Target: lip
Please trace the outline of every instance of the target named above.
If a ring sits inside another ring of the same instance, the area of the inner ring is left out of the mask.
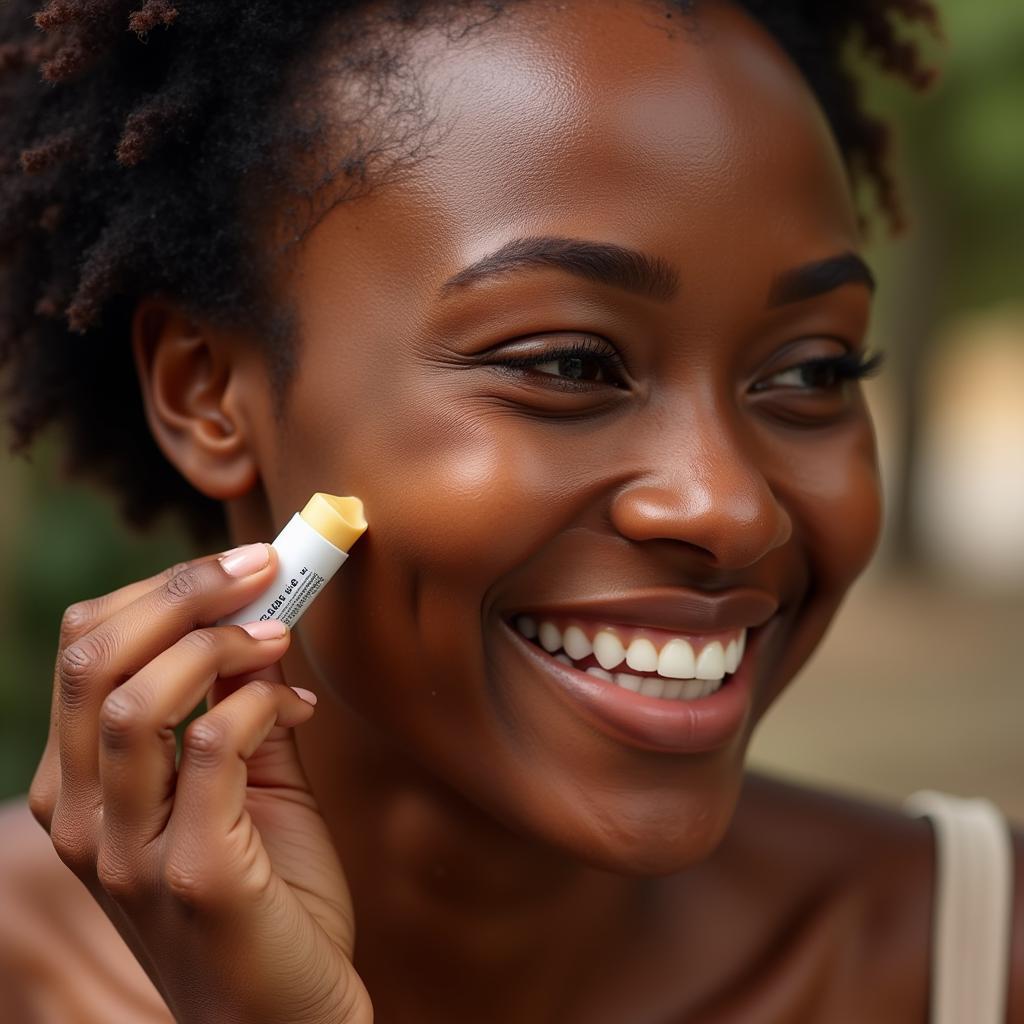
[[[714,751],[734,741],[751,713],[754,675],[763,628],[750,631],[744,656],[737,670],[719,690],[709,696],[686,701],[643,696],[561,663],[502,620],[514,646],[549,685],[556,696],[597,730],[623,743],[643,749],[669,753],[694,754]]]
[[[586,618],[627,625],[658,628],[681,634],[704,634],[742,628],[754,629],[764,624],[778,611],[779,601],[763,590],[751,588],[735,588],[726,593],[714,596],[684,591],[677,588],[651,588],[622,596],[575,599],[571,602],[536,605],[516,611],[511,618],[524,613],[538,619],[545,616]]]

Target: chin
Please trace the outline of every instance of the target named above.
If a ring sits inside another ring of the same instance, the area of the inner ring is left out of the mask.
[[[715,853],[729,829],[735,813],[742,777],[742,765],[739,770],[713,780],[706,780],[700,788],[688,788],[683,784],[674,792],[662,786],[657,795],[624,788],[601,801],[590,798],[584,807],[580,801],[571,808],[563,806],[555,836],[544,836],[576,859],[597,868],[619,874],[640,877],[662,877],[677,873],[705,861]]]

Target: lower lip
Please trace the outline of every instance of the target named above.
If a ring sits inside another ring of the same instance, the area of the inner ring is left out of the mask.
[[[558,661],[523,636],[503,620],[517,647],[553,686],[556,694],[600,731],[622,742],[646,749],[675,753],[696,753],[713,751],[729,744],[739,734],[750,714],[756,649],[764,626],[748,631],[748,641],[741,664],[716,692],[704,697],[687,700],[673,700],[650,697],[630,691]]]

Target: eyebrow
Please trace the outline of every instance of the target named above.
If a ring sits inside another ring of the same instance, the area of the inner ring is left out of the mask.
[[[555,268],[585,279],[608,285],[660,301],[667,301],[677,293],[679,285],[678,276],[673,267],[662,259],[615,244],[546,236],[516,239],[453,275],[442,285],[441,294],[516,270],[527,268]]]
[[[818,296],[850,283],[863,284],[874,292],[876,285],[874,275],[864,260],[857,253],[847,252],[785,271],[775,278],[770,289],[767,304],[769,308],[802,301]]]
[[[520,269],[537,268],[555,268],[585,279],[612,286],[660,301],[666,301],[678,294],[679,280],[676,270],[664,260],[616,244],[549,236],[517,238],[471,264],[446,280],[441,288],[442,294]],[[851,283],[863,284],[874,292],[876,285],[874,276],[864,259],[851,251],[796,267],[781,273],[773,280],[766,305],[770,308],[807,300]]]

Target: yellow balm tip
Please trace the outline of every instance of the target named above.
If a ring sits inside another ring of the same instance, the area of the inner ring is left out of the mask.
[[[350,496],[337,496],[317,491],[309,500],[300,513],[303,519],[333,545],[346,553],[367,528],[362,502],[358,498]]]

